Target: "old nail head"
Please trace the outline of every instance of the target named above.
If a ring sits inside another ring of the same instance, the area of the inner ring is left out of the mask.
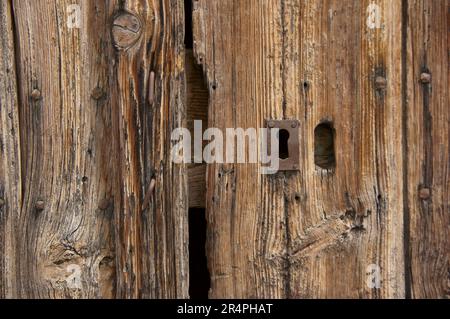
[[[421,83],[426,84],[430,83],[431,81],[431,74],[429,73],[423,72],[425,73],[421,73],[420,80]]]
[[[40,98],[41,100],[41,93],[38,89],[34,89],[31,94],[32,99],[35,101],[39,100]]]
[[[425,187],[424,187],[420,189],[419,190],[419,198],[423,200],[426,200],[430,198],[431,194],[431,192],[429,188]]]
[[[41,211],[45,209],[45,202],[42,200],[38,200],[35,205],[35,207],[37,211]]]
[[[385,89],[387,85],[387,81],[385,77],[381,76],[377,76],[375,80],[375,87],[378,89]]]
[[[142,26],[141,22],[137,16],[129,12],[122,12],[114,19],[112,27],[112,34],[115,47],[119,50],[125,50],[129,48],[135,44],[138,40],[141,34]]]

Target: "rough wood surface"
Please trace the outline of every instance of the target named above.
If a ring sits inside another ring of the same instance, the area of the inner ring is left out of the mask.
[[[16,242],[17,217],[19,213],[22,199],[22,189],[20,163],[20,146],[18,89],[16,79],[15,56],[12,8],[9,1],[1,1],[0,6],[0,28],[2,32],[0,39],[0,298],[10,298],[16,295],[17,289],[14,278],[16,277],[16,252],[15,248]]]
[[[406,57],[407,76],[406,99],[407,158],[408,176],[406,182],[410,224],[409,232],[410,240],[408,251],[411,264],[407,274],[412,298],[450,298],[450,238],[449,234],[450,220],[450,101],[449,91],[450,87],[449,75],[450,69],[449,59],[450,49],[450,2],[443,0],[428,1],[424,0],[409,0],[406,14],[408,15]],[[423,73],[431,76],[429,84],[423,80]]]
[[[121,43],[111,72],[117,85],[113,90],[113,116],[117,121],[114,131],[114,140],[119,142],[115,151],[118,157],[116,171],[121,172],[121,178],[117,179],[116,194],[122,195],[115,198],[116,216],[116,244],[118,251],[118,287],[121,291],[120,295],[126,297],[186,297],[188,289],[187,282],[188,271],[187,254],[187,174],[183,165],[174,166],[170,160],[171,133],[174,128],[186,126],[184,96],[184,31],[183,27],[184,14],[182,1],[170,1],[127,1],[116,15],[116,20],[120,23],[128,23],[127,28],[133,30],[129,35],[134,39],[136,30],[141,33],[139,38],[135,44],[124,50]],[[130,12],[138,18],[138,23],[132,18],[120,18]],[[152,178],[156,181],[154,191],[149,190]],[[143,199],[147,196],[150,200],[150,205],[147,209]],[[117,38],[126,43],[133,43],[122,36]],[[134,25],[140,23],[141,27]]]
[[[368,17],[367,8],[372,1],[211,1],[202,0],[194,2],[194,50],[198,62],[203,65],[210,89],[210,126],[223,129],[227,127],[262,127],[265,119],[299,119],[301,123],[300,136],[301,169],[299,173],[282,173],[272,176],[262,176],[258,165],[209,165],[207,176],[208,256],[212,283],[211,297],[265,297],[288,298],[337,297],[379,298],[404,296],[403,211],[403,183],[402,144],[401,53],[402,9],[400,1],[374,1],[380,8],[382,26],[370,30],[366,24]],[[331,122],[335,130],[336,169],[327,171],[314,165],[314,128],[323,121]],[[374,264],[381,268],[381,289],[372,289],[367,286],[367,267]],[[387,78],[387,89],[377,86],[377,77]]]
[[[2,41],[1,46],[1,93],[2,139],[1,194],[6,204],[1,209],[1,296],[39,298],[187,297],[187,179],[184,166],[173,167],[169,159],[170,133],[174,127],[184,126],[184,94],[183,3],[179,1],[76,1],[81,9],[81,24],[79,28],[68,28],[68,7],[75,2],[59,0],[55,2],[41,1],[2,1],[1,8]],[[142,212],[142,203],[153,177],[157,182],[148,207]],[[150,71],[155,73],[154,101],[148,101]],[[14,63],[14,52],[20,89],[17,104]]]
[[[113,179],[111,162],[112,144],[104,142],[104,136],[111,136],[111,111],[107,103],[108,97],[98,102],[90,96],[97,86],[109,90],[106,68],[110,56],[105,53],[102,38],[107,38],[109,33],[107,7],[84,3],[85,19],[82,29],[69,29],[66,23],[66,13],[69,0],[50,3],[46,1],[13,1],[15,23],[17,72],[20,83],[19,102],[21,149],[21,166],[23,197],[20,210],[15,212],[16,232],[8,235],[16,237],[16,290],[17,296],[31,298],[114,297],[115,258],[112,232],[113,220],[112,205],[100,204],[111,197]]]
[[[185,17],[183,0],[1,0],[0,13],[0,298],[187,298],[189,289],[188,208],[207,206],[207,254],[212,298],[449,298],[450,228],[449,26],[450,5],[447,0],[193,0],[193,51],[184,49]],[[266,119],[296,119],[300,122],[299,147],[300,171],[263,175],[261,164],[173,164],[170,158],[172,129],[184,127],[192,130],[195,119],[203,120],[203,128],[262,128]],[[80,8],[80,26],[72,18]]]

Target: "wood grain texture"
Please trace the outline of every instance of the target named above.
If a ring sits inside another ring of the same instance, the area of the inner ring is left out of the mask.
[[[265,119],[299,119],[301,123],[300,136],[301,173],[279,173],[273,176],[262,176],[258,165],[209,165],[207,176],[208,254],[212,283],[211,298],[236,297],[308,298],[325,297],[387,298],[404,297],[403,205],[403,165],[402,148],[401,50],[402,10],[400,2],[375,1],[381,10],[382,27],[373,29],[367,27],[367,7],[372,1],[200,1],[194,2],[194,50],[198,62],[203,65],[210,89],[210,109],[209,126],[214,127],[262,127]],[[314,128],[323,121],[332,123],[336,136],[336,169],[324,170],[314,165]],[[381,268],[381,289],[368,288],[366,270],[373,263]],[[388,88],[381,90],[376,88],[376,76],[387,78]]]
[[[2,36],[1,86],[2,146],[0,190],[6,204],[1,207],[1,296],[28,298],[123,298],[188,297],[187,223],[187,176],[184,166],[173,166],[170,161],[170,133],[174,127],[184,126],[184,94],[183,3],[179,1],[57,1],[53,2],[43,1],[3,1],[1,5],[1,24],[8,36]],[[69,5],[79,4],[81,16],[80,28],[69,28]],[[152,178],[157,182],[148,208],[142,212],[142,203]],[[149,103],[149,73],[153,70],[156,75],[153,102]],[[17,74],[20,90],[16,93],[14,55],[17,62]]]
[[[17,289],[14,279],[16,275],[16,253],[15,249],[16,241],[21,238],[16,237],[17,219],[22,201],[22,191],[20,161],[20,144],[19,111],[18,91],[15,60],[14,33],[14,24],[11,5],[9,1],[1,1],[0,6],[0,28],[3,34],[0,38],[0,298],[10,298],[16,295]]]
[[[185,49],[185,16],[183,0],[4,0],[0,1],[0,271],[0,298],[189,298],[188,208],[206,206],[208,267],[211,278],[210,298],[450,298],[450,157],[449,61],[450,5],[447,0],[193,0],[193,50]],[[262,128],[267,119],[298,119],[299,142],[300,171],[263,175],[261,164],[174,164],[171,160],[171,132],[176,128],[193,129],[193,120],[203,120],[203,128]],[[371,286],[373,272],[379,270],[380,287]],[[73,18],[80,8],[80,26]]]
[[[209,126],[223,129],[237,127],[261,127],[265,118],[281,118],[281,106],[283,100],[281,67],[282,63],[282,7],[280,1],[195,1],[193,14],[194,24],[194,53],[199,64],[203,65],[208,85],[210,99],[209,112]],[[263,177],[257,165],[214,164],[208,165],[206,204],[208,228],[207,245],[208,264],[211,277],[210,298],[279,297],[285,297],[286,255],[286,224],[283,212],[284,198],[282,190],[284,183],[282,179]]]
[[[67,22],[67,8],[71,1],[13,1],[20,88],[20,132],[21,136],[23,200],[21,210],[17,212],[17,261],[17,297],[28,298],[85,298],[114,297],[115,259],[113,229],[113,205],[103,204],[112,197],[112,161],[109,155],[113,152],[111,143],[105,143],[105,136],[111,136],[111,110],[108,106],[109,95],[100,100],[95,100],[90,96],[96,87],[102,87],[107,92],[110,88],[107,71],[110,56],[104,50],[105,40],[109,35],[107,6],[86,1],[82,4],[83,22],[80,28],[69,29]]]
[[[114,151],[118,155],[116,170],[120,172],[121,178],[117,179],[116,192],[119,196],[115,198],[118,259],[118,287],[120,296],[135,298],[172,298],[188,296],[188,239],[187,216],[188,210],[187,187],[187,173],[185,165],[174,165],[170,159],[171,142],[170,137],[173,129],[186,126],[184,63],[184,13],[182,1],[140,1],[118,2],[119,10],[115,13],[116,17],[130,12],[138,17],[142,26],[140,37],[134,45],[117,53],[112,69],[115,84],[113,108],[113,118],[117,119],[114,129],[114,140],[119,142]],[[147,194],[152,179],[156,180],[155,190],[151,196],[150,206],[142,212],[143,198]],[[154,72],[154,81],[149,81],[150,72]],[[150,82],[154,82],[154,87],[150,87]]]
[[[401,53],[402,8],[400,1],[311,1],[307,2],[287,1],[285,5],[286,10],[285,67],[285,117],[302,118],[301,127],[303,167],[299,176],[286,180],[286,190],[290,243],[290,297],[355,298],[404,298],[403,203],[403,156],[400,151],[402,146]],[[326,171],[313,164],[314,128],[323,121],[332,123],[335,133],[335,169]],[[380,287],[376,290],[366,283],[370,279],[367,268],[374,264],[380,269]],[[371,12],[368,8],[376,4],[381,24],[372,28],[368,22]],[[376,85],[379,76],[388,84],[384,89]],[[299,195],[297,201],[289,199],[295,197],[295,191]]]
[[[449,123],[450,115],[449,83],[450,3],[444,0],[428,1],[408,1],[407,12],[407,59],[406,88],[407,160],[408,174],[406,182],[410,224],[409,234],[410,240],[408,252],[411,263],[408,275],[410,280],[411,298],[450,298],[450,241],[449,237],[450,217],[450,127]],[[422,83],[420,80],[423,73],[431,75],[431,83]],[[429,190],[430,196],[419,196],[423,189]]]

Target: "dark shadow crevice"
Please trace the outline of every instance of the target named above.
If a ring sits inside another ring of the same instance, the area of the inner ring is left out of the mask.
[[[326,122],[320,124],[315,128],[314,135],[314,159],[315,165],[323,169],[331,170],[336,167],[335,146],[335,131],[331,123]]]
[[[205,209],[199,208],[193,208],[189,210],[189,272],[190,276],[189,289],[190,299],[208,299],[208,295],[210,287],[210,276],[207,265],[206,248],[206,237],[207,225],[205,213]]]
[[[206,247],[207,232],[206,209],[206,163],[188,164],[189,202],[189,293],[191,299],[198,300],[208,299],[210,284],[210,274],[208,270]],[[194,143],[194,125],[195,121],[201,121],[202,125],[202,134],[208,126],[209,93],[202,67],[197,64],[193,51],[193,45],[192,0],[185,0],[185,46],[186,52],[185,59],[186,81],[187,127],[190,131]],[[194,147],[192,143],[192,151]]]

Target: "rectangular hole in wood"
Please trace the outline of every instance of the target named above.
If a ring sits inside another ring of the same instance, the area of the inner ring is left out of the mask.
[[[205,209],[199,208],[191,208],[189,211],[189,264],[190,274],[189,293],[191,299],[208,299],[208,295],[210,287],[210,276],[207,265],[206,246],[206,239],[207,225],[205,213]]]
[[[314,134],[314,157],[315,165],[321,168],[326,169],[332,169],[336,166],[335,151],[335,141],[334,143],[335,136],[335,132],[331,122],[327,122],[319,124],[315,129]]]
[[[185,48],[188,49],[193,49],[193,37],[192,26],[193,28],[192,21],[192,1],[194,0],[186,0],[184,1],[185,15]]]

